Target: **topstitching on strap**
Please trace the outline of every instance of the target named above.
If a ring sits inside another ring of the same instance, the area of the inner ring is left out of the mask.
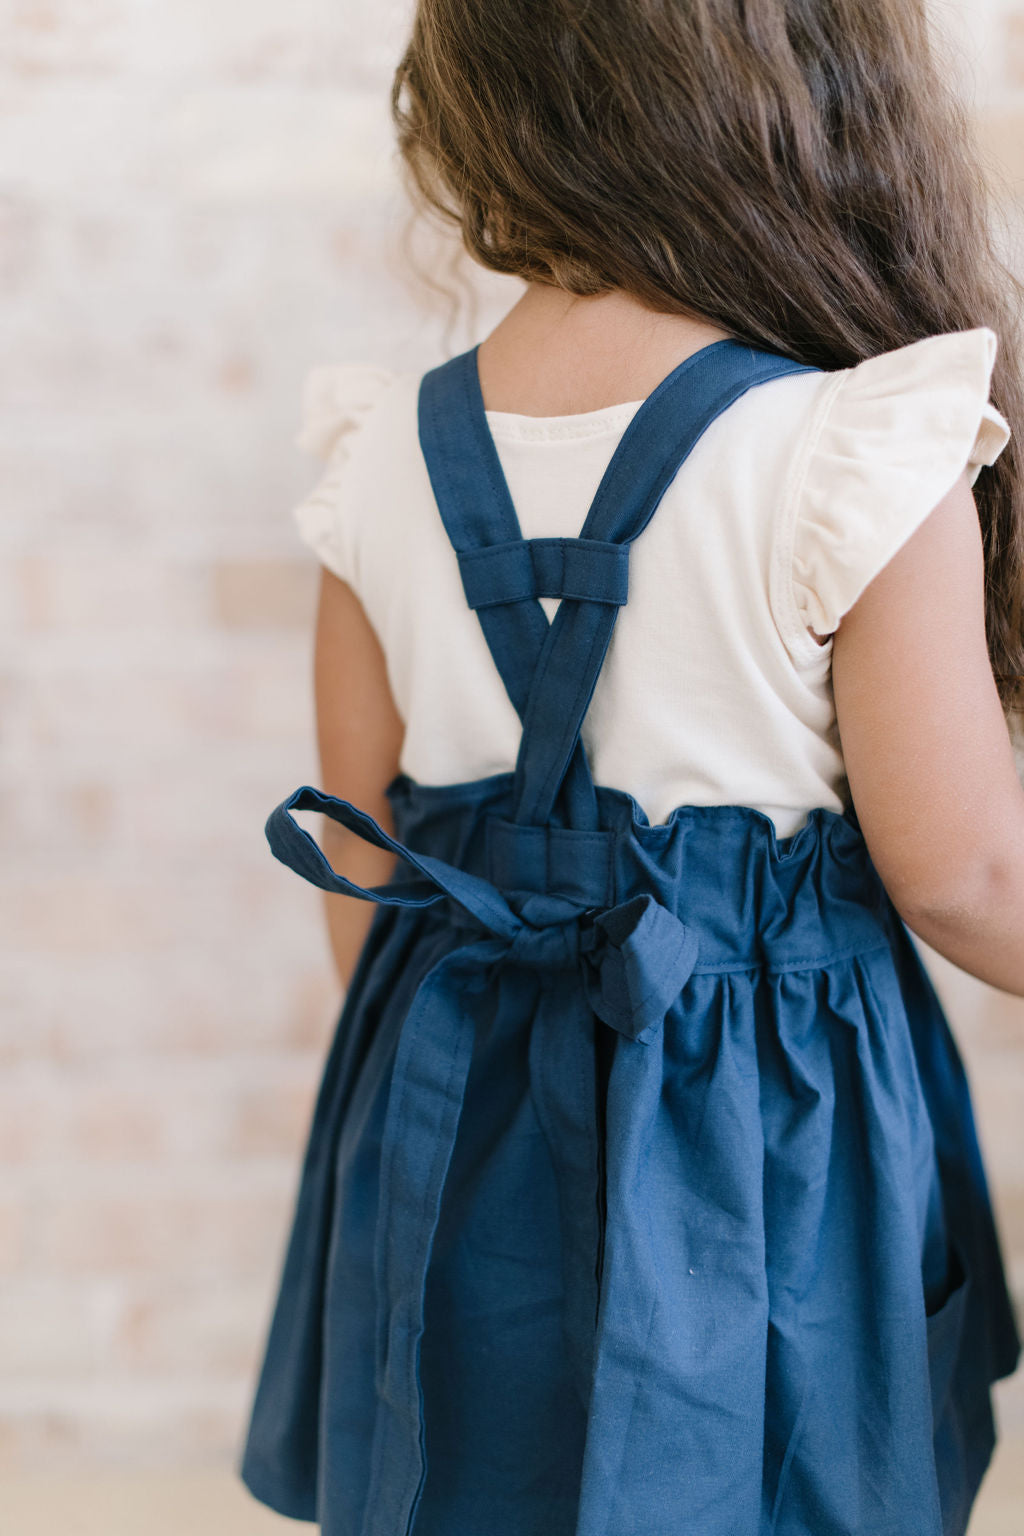
[[[597,540],[555,537],[523,539],[459,552],[458,557],[467,603],[473,608],[520,602],[529,597],[549,596],[623,605],[628,597],[628,546]]]
[[[644,403],[630,423],[602,479],[582,530],[582,536],[631,544],[646,527],[673,478],[704,432],[729,406],[755,385],[787,374],[811,370],[790,360],[724,341],[689,357]],[[611,637],[618,610],[580,602],[563,602],[552,621],[527,705],[516,775],[516,797],[518,820],[543,823],[549,817],[569,767],[582,751],[579,734]]]
[[[427,373],[421,383],[418,414],[420,443],[442,521],[457,555],[524,541],[487,419],[479,386],[475,348]],[[548,618],[535,594],[522,600],[489,604],[475,610],[488,646],[513,706],[522,720],[548,630]],[[572,826],[597,828],[599,818],[594,788],[581,747],[568,772],[565,798],[572,808],[568,820]]]
[[[515,821],[539,826],[563,816],[570,826],[596,826],[596,797],[579,734],[621,606],[604,595],[580,595],[565,581],[539,578],[519,524],[485,415],[475,349],[426,374],[420,387],[420,441],[440,513],[452,543],[495,663],[524,725],[515,774]],[[642,532],[686,457],[713,421],[747,390],[770,379],[812,369],[786,358],[727,339],[703,348],[680,364],[641,405],[626,429],[603,476],[578,539],[565,544],[628,547]],[[563,598],[550,626],[537,598],[545,592]],[[516,557],[508,547],[518,545],[527,553]]]

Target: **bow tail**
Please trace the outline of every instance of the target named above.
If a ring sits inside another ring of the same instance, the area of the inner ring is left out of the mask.
[[[654,1340],[659,1298],[659,1257],[652,1224],[659,1193],[648,1171],[662,1087],[663,1035],[659,1032],[646,1044],[617,1037],[608,1077],[605,1126],[606,1204],[605,1242],[580,1504],[575,1536],[606,1536],[609,1531],[657,1529],[665,1511],[646,1511],[654,1517],[648,1522],[642,1517],[644,1469],[648,1464],[651,1426],[642,1401],[646,1382],[660,1375]]]
[[[485,940],[456,949],[439,961],[422,981],[400,1031],[382,1132],[379,1201],[374,1258],[378,1311],[376,1374],[379,1407],[371,1454],[370,1484],[362,1536],[407,1536],[418,1504],[426,1471],[420,1356],[427,1271],[462,1108],[473,1046],[474,1020],[466,1001],[486,988],[489,964],[503,956],[504,946],[497,940]]]
[[[531,1026],[529,1053],[531,1095],[550,1158],[558,1194],[563,1294],[563,1338],[569,1372],[583,1415],[587,1413],[593,1370],[599,1285],[599,1268],[604,1230],[603,1205],[603,1093],[602,1052],[612,1050],[616,1035],[592,1014],[574,978],[546,977]]]

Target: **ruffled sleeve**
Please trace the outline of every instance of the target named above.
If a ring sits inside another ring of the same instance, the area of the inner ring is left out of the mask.
[[[352,581],[354,562],[354,508],[345,497],[346,470],[354,437],[392,384],[394,376],[386,370],[368,365],[321,365],[308,372],[303,387],[300,428],[294,440],[297,447],[323,462],[324,470],[308,494],[293,509],[293,517],[301,539],[316,553],[322,564],[346,581]]]
[[[830,636],[858,597],[966,471],[972,487],[983,467],[993,464],[1010,439],[1009,425],[988,399],[998,342],[995,332],[985,326],[974,330],[936,335],[830,375],[782,527],[777,553],[781,602],[780,624],[794,654],[807,658],[827,652],[807,631]]]

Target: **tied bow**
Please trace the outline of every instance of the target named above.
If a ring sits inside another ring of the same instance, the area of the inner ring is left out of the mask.
[[[366,1536],[408,1536],[426,1472],[419,1350],[424,1323],[426,1279],[468,1080],[476,1027],[471,998],[485,987],[490,965],[510,965],[583,982],[543,991],[530,1025],[531,1064],[537,1051],[534,1094],[544,1102],[557,1080],[564,1127],[575,1126],[576,1150],[562,1156],[558,1174],[575,1232],[581,1221],[597,1220],[593,1181],[600,1178],[601,1151],[594,1115],[594,1052],[589,1030],[593,1013],[631,1043],[651,1044],[698,960],[697,934],[647,892],[608,908],[585,907],[565,897],[542,892],[516,897],[516,908],[493,883],[429,855],[418,854],[386,834],[372,817],[343,801],[303,785],[270,814],[265,831],[274,855],[316,886],[388,905],[417,908],[451,897],[456,925],[470,929],[466,942],[446,953],[423,977],[402,1021],[395,1053],[381,1138],[379,1202],[374,1255],[378,1308],[375,1372],[378,1406],[372,1453]],[[295,809],[319,810],[367,841],[399,856],[416,871],[416,878],[364,889],[336,873],[315,841],[291,816]],[[580,1248],[578,1234],[571,1246],[573,1316],[594,1317],[597,1284],[591,1242]],[[597,1338],[586,1323],[573,1327],[575,1367],[586,1381],[596,1367]],[[644,1073],[648,1053],[626,1052],[625,1085]]]
[[[520,912],[520,927],[508,949],[508,961],[541,970],[579,970],[588,1004],[595,1015],[626,1038],[648,1044],[692,971],[699,951],[696,934],[649,894],[641,894],[610,908],[577,910],[563,919],[543,922],[544,908],[558,898],[528,897]]]
[[[518,902],[518,911],[492,883],[433,857],[416,853],[387,834],[374,819],[348,802],[303,785],[270,814],[265,831],[274,855],[318,887],[390,905],[424,907],[449,897],[461,906],[463,917],[495,939],[506,941],[505,956],[509,962],[544,971],[580,970],[588,1004],[595,1015],[628,1039],[648,1044],[695,967],[699,948],[696,933],[647,892],[605,909],[585,908],[556,895],[538,893]],[[420,879],[371,888],[359,887],[335,871],[312,836],[297,825],[290,812],[297,809],[319,810],[372,844],[394,853],[418,872]],[[497,958],[488,945],[488,958]]]

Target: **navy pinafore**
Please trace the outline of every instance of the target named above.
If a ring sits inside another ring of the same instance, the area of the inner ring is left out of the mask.
[[[870,860],[855,813],[816,808],[790,838],[754,807],[683,805],[654,827],[627,792],[593,783],[579,733],[628,587],[629,551],[700,434],[743,392],[802,366],[729,340],[687,358],[641,406],[618,444],[578,539],[522,539],[481,400],[475,349],[424,375],[419,398],[420,444],[466,591],[523,728],[515,772],[435,787],[399,775],[388,788],[395,836],[351,804],[303,785],[268,818],[272,852],[315,885],[379,903],[329,1051],[312,1123],[281,1280],[239,1470],[251,1493],[284,1514],[320,1522],[325,1536],[961,1536],[995,1440],[989,1384],[1014,1370],[1020,1351],[962,1064],[928,975]],[[398,858],[390,883],[363,890],[335,872],[292,812],[316,809]],[[538,597],[562,599],[550,624]]]

